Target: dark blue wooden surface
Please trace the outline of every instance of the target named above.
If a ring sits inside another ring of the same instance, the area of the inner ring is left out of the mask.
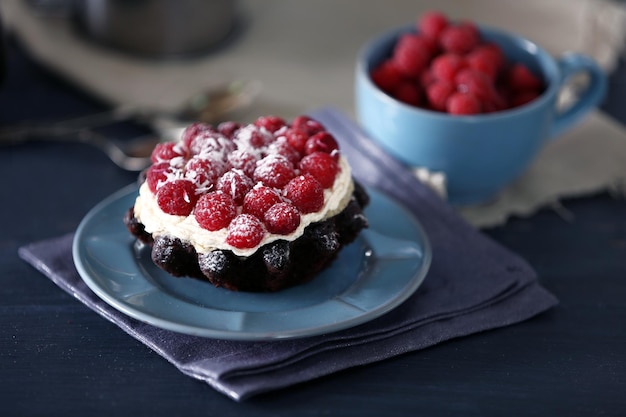
[[[184,376],[162,358],[58,289],[55,285],[17,257],[18,246],[73,231],[88,210],[106,196],[136,179],[134,174],[117,169],[100,152],[84,145],[40,142],[0,148],[0,416],[120,415],[183,416],[393,416],[397,415],[454,416],[622,416],[626,414],[626,201],[604,194],[563,202],[571,217],[570,221],[547,209],[529,219],[514,219],[507,224],[484,232],[523,256],[536,268],[544,285],[561,299],[561,305],[546,314],[517,325],[464,338],[361,368],[353,369],[241,403],[234,402],[200,382]],[[35,64],[14,45],[9,45],[7,78],[0,90],[0,125],[27,119],[36,120],[87,113],[103,107]],[[626,67],[613,79],[604,110],[625,123]],[[114,132],[121,137],[131,137],[139,128],[122,126]]]

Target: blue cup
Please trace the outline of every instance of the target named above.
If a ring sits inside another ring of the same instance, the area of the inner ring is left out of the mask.
[[[510,62],[520,62],[526,65],[536,74],[540,74],[547,88],[541,96],[531,102],[516,108],[488,114],[465,116],[454,116],[410,106],[391,97],[379,89],[370,78],[371,70],[389,56],[399,36],[413,30],[409,26],[389,32],[367,43],[359,54],[355,78],[355,104],[358,121],[371,138],[392,155],[410,167],[423,167],[435,172],[442,172],[446,176],[448,200],[454,206],[482,203],[495,198],[500,190],[522,174],[542,146],[559,135],[600,103],[606,90],[606,76],[594,61],[586,56],[575,53],[565,54],[556,59],[535,43],[516,35],[492,28],[480,27],[482,38],[498,44]],[[565,83],[573,74],[588,73],[588,85],[577,97],[575,103],[566,109],[557,109],[557,98]]]

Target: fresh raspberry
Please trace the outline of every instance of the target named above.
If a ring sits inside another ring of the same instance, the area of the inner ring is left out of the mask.
[[[508,85],[513,91],[532,90],[542,90],[542,81],[535,75],[524,65],[520,63],[513,64],[507,73]]]
[[[227,138],[218,132],[213,132],[211,133],[201,133],[195,137],[190,145],[190,154],[200,156],[205,158],[220,159],[235,149],[236,145],[233,141]]]
[[[254,148],[261,148],[270,144],[274,139],[271,133],[258,130],[251,130],[248,138],[250,145]]]
[[[429,67],[428,69],[424,70],[420,76],[419,80],[420,85],[424,91],[430,84],[431,84],[437,80],[432,71]]]
[[[186,216],[190,214],[195,205],[198,198],[195,192],[196,188],[192,182],[184,179],[180,179],[167,182],[158,189],[156,196],[158,204],[162,211],[168,214],[180,216]]]
[[[484,103],[492,100],[492,98],[495,94],[495,89],[491,81],[485,73],[469,69],[463,69],[456,74],[455,81],[458,91],[462,93],[470,93],[476,97],[481,103]]]
[[[237,131],[241,126],[239,123],[232,121],[227,121],[220,123],[217,127],[217,131],[226,137],[230,139],[233,139]]]
[[[282,127],[286,126],[285,120],[277,116],[261,116],[254,121],[255,126],[264,128],[268,131],[272,133],[276,132]]]
[[[161,162],[152,165],[146,172],[146,181],[150,190],[155,194],[160,186],[166,182],[168,174],[172,172],[169,162]]]
[[[331,133],[324,131],[315,134],[308,139],[305,145],[304,154],[310,154],[314,152],[320,152],[331,153],[339,148],[337,141]]]
[[[420,89],[417,84],[409,81],[404,81],[395,88],[392,93],[392,96],[398,100],[410,105],[415,106],[419,106],[422,101],[422,94]]]
[[[339,170],[339,166],[335,160],[330,154],[322,152],[315,152],[302,158],[299,164],[299,168],[303,174],[310,174],[319,181],[323,188],[330,188],[334,185],[335,178]]]
[[[437,39],[442,32],[448,25],[448,20],[446,16],[442,13],[438,11],[429,11],[422,14],[418,20],[417,25],[417,29],[423,34],[433,39]]]
[[[477,46],[480,40],[478,33],[473,27],[466,25],[447,26],[441,34],[439,40],[441,48],[447,52],[461,54],[465,54],[469,52]]]
[[[310,174],[305,174],[294,178],[286,185],[284,190],[286,198],[290,200],[303,214],[315,212],[319,211],[324,206],[324,194],[322,185]]]
[[[273,154],[284,156],[286,158],[295,166],[301,158],[300,153],[293,148],[288,142],[285,136],[279,136],[276,140],[267,147],[266,151],[268,155]]]
[[[408,33],[400,36],[396,44],[396,48],[408,48],[417,49],[426,53],[429,59],[437,52],[438,48],[437,42],[433,39],[419,34]]]
[[[268,210],[265,213],[263,218],[265,226],[270,233],[286,235],[296,230],[300,223],[300,214],[297,208],[292,204],[285,202],[281,202],[274,205]]]
[[[469,37],[475,40],[475,45],[473,49],[480,44],[481,36],[479,30],[477,26],[474,22],[468,20],[458,21],[457,26],[466,32]]]
[[[226,243],[236,248],[242,249],[253,248],[261,242],[265,234],[265,230],[260,220],[253,216],[246,214],[241,214],[236,216],[228,226],[228,233],[226,239]]]
[[[496,63],[498,70],[502,70],[505,65],[507,60],[501,48],[498,44],[488,41],[483,43],[476,48],[476,51],[484,51],[480,53],[486,53],[490,55],[490,59]]]
[[[235,204],[232,198],[228,195],[218,191],[214,191],[203,195],[199,198],[193,212],[196,220],[201,227],[210,231],[216,231],[227,227],[237,213]]]
[[[267,186],[281,189],[295,176],[295,172],[293,164],[288,159],[281,155],[269,155],[258,162],[253,174],[253,178],[256,182],[260,182]]]
[[[183,143],[188,149],[192,149],[192,145],[198,135],[206,135],[216,132],[212,125],[207,124],[199,122],[195,122],[185,128],[182,134],[181,139]]]
[[[389,59],[384,61],[371,72],[371,78],[375,85],[383,91],[389,93],[393,91],[403,80],[403,76],[392,60]]]
[[[426,93],[430,106],[433,110],[440,111],[446,111],[446,103],[449,97],[454,93],[455,89],[454,85],[448,82],[442,81],[436,81],[427,88]]]
[[[236,169],[234,169],[227,172],[219,178],[216,185],[216,189],[230,196],[236,205],[242,205],[245,195],[251,190],[254,185],[253,181],[243,171]]]
[[[187,162],[184,171],[185,178],[195,183],[199,191],[205,191],[211,189],[215,184],[217,180],[226,170],[225,164],[219,160],[214,160],[198,157],[194,157]]]
[[[265,212],[272,206],[282,201],[280,195],[272,188],[264,186],[256,186],[246,194],[243,201],[242,210],[243,213],[247,213],[255,216],[258,218],[263,218]]]
[[[435,78],[439,80],[446,81],[450,83],[454,83],[454,78],[459,71],[467,66],[467,63],[461,55],[454,53],[448,53],[437,56],[431,63],[430,70]]]
[[[304,129],[291,128],[286,131],[285,134],[287,141],[294,149],[300,153],[304,153],[304,150],[306,142],[310,136]]]
[[[251,152],[247,150],[243,149],[237,149],[229,154],[227,158],[228,162],[232,167],[232,168],[241,170],[249,177],[252,179],[258,158]]]
[[[323,125],[317,121],[307,116],[302,115],[295,118],[292,122],[292,127],[297,130],[302,130],[310,136],[315,134],[321,131],[326,130]]]
[[[469,67],[477,71],[485,73],[492,81],[496,80],[497,76],[503,65],[503,57],[502,53],[497,45],[493,44],[494,45],[481,45],[467,55],[466,60]]]
[[[430,58],[430,53],[427,51],[412,43],[403,43],[401,44],[397,44],[394,49],[392,58],[391,58],[399,72],[405,77],[416,78],[428,65]]]
[[[475,96],[470,93],[464,93],[456,92],[449,97],[447,103],[447,112],[454,115],[466,115],[477,114],[481,112],[481,107],[480,102]]]
[[[184,147],[180,143],[174,142],[166,142],[164,143],[158,143],[153,150],[151,154],[151,161],[154,163],[170,161],[176,158],[187,158],[187,153]]]

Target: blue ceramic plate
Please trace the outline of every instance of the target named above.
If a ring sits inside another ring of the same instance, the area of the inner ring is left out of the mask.
[[[401,206],[383,194],[369,188],[371,202],[366,211],[370,225],[355,242],[345,247],[332,265],[309,283],[275,293],[257,293],[235,292],[214,287],[207,282],[189,278],[175,278],[155,266],[151,260],[149,247],[138,245],[121,220],[124,214],[134,203],[137,193],[136,186],[129,186],[107,198],[91,210],[78,227],[73,246],[74,261],[83,280],[102,299],[116,309],[134,318],[158,327],[186,334],[215,338],[241,340],[263,340],[312,336],[348,328],[376,318],[398,306],[420,286],[430,265],[431,251],[429,243],[418,221]]]

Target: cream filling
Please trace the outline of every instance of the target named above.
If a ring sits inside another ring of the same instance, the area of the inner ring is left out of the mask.
[[[197,222],[193,213],[188,216],[178,216],[165,213],[159,207],[155,196],[150,190],[147,183],[142,184],[134,208],[135,217],[144,225],[145,231],[155,236],[172,236],[191,243],[198,253],[207,253],[216,249],[229,250],[240,256],[250,256],[261,246],[279,239],[293,241],[302,235],[305,229],[309,224],[327,219],[341,212],[347,205],[352,195],[354,187],[350,168],[345,158],[341,157],[339,161],[340,170],[335,180],[333,187],[324,191],[324,206],[320,211],[301,215],[301,222],[297,229],[289,235],[280,235],[268,233],[257,247],[248,249],[239,249],[226,244],[227,228],[216,231],[209,231],[201,227]]]

